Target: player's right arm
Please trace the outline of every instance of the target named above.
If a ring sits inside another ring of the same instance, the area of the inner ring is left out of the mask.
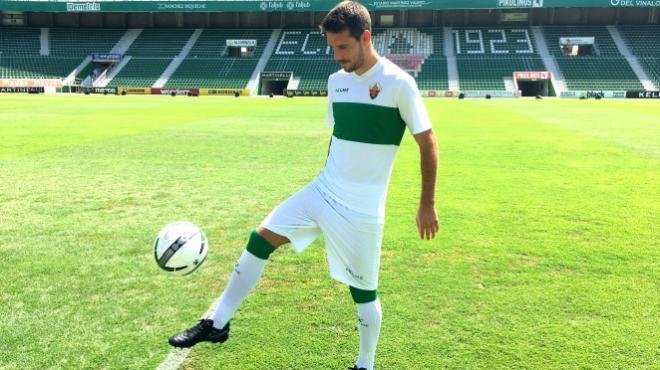
[[[328,79],[327,88],[328,86],[328,92],[327,109],[326,122],[332,129],[334,126],[334,119],[332,101],[332,97],[334,94],[334,90],[333,92],[331,84],[332,78],[332,74]],[[327,155],[329,157],[332,140],[332,136],[331,136],[328,147],[328,151]]]

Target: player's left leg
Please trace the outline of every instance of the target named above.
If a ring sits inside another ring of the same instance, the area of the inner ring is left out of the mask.
[[[360,342],[359,351],[359,355],[354,369],[359,370],[363,369],[368,370],[373,370],[374,366],[376,349],[379,337],[382,319],[382,313],[380,301],[377,296],[376,290],[363,290],[350,286],[350,292],[353,299],[356,304],[358,313]]]
[[[331,199],[327,199],[327,206],[320,218],[319,225],[325,237],[328,262],[331,276],[335,279],[348,285],[352,296],[356,304],[358,313],[360,342],[359,354],[355,369],[363,369],[370,370],[374,368],[375,354],[380,332],[382,317],[381,305],[376,293],[378,278],[383,230],[383,224],[375,217],[357,213]]]

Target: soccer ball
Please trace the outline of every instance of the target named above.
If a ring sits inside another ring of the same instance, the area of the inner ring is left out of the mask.
[[[190,274],[198,268],[206,258],[208,251],[208,244],[206,236],[200,228],[189,222],[182,221],[170,224],[164,227],[157,236],[154,245],[154,256],[158,266],[167,271],[182,275]]]

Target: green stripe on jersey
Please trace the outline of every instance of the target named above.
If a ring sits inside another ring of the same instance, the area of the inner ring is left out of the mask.
[[[376,144],[395,145],[400,146],[406,126],[400,115],[398,108],[388,107],[359,103],[333,102],[333,114],[335,123],[333,133],[334,136],[340,139],[357,142]]]

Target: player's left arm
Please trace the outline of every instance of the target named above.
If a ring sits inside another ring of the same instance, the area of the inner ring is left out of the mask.
[[[439,229],[439,225],[437,213],[435,207],[435,193],[437,172],[438,160],[438,148],[435,135],[432,128],[423,132],[413,135],[419,147],[420,153],[422,184],[422,188],[419,207],[416,219],[417,227],[421,238],[425,240],[432,240]]]
[[[408,78],[401,82],[398,98],[398,106],[401,116],[417,142],[420,152],[422,179],[422,190],[419,208],[417,213],[416,222],[420,237],[425,240],[432,240],[439,229],[438,217],[435,207],[435,190],[438,159],[438,149],[435,136],[429,116],[414,79]]]

